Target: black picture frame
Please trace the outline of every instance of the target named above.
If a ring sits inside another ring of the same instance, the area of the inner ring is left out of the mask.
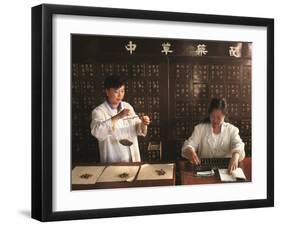
[[[250,208],[265,207],[270,207],[274,206],[274,19],[262,18],[197,14],[126,9],[73,6],[43,4],[32,8],[32,218],[42,221],[71,220],[75,219],[98,218],[129,216],[202,211],[221,210]],[[52,91],[53,87],[52,70],[52,19],[55,14],[68,15],[94,16],[99,17],[121,18],[189,22],[231,25],[242,25],[262,27],[266,27],[267,31],[267,123],[267,198],[254,200],[217,202],[186,204],[178,204],[123,208],[113,208],[88,210],[53,212],[52,207],[53,198],[52,193],[52,126],[53,120],[52,116],[53,104],[52,100],[53,96]]]

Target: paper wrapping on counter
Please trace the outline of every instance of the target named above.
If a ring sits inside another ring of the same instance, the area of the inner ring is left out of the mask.
[[[139,169],[139,166],[108,166],[99,178],[97,182],[120,182],[125,181],[129,182],[134,180]]]
[[[146,164],[142,165],[140,171],[138,175],[137,180],[154,180],[169,179],[173,179],[174,165],[173,163],[169,164]]]
[[[72,171],[72,184],[95,184],[98,179],[102,173],[105,167],[106,166],[76,166]]]

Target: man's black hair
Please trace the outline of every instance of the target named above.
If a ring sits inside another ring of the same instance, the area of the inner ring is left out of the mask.
[[[104,89],[108,89],[112,88],[117,89],[124,85],[125,85],[125,78],[124,80],[121,76],[115,75],[110,76],[106,77],[105,81],[104,82]]]

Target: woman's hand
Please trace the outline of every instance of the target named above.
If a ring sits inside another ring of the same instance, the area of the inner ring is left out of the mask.
[[[234,154],[233,152],[232,158],[230,160],[228,167],[228,172],[230,173],[236,169],[238,168],[239,160],[239,153],[235,152]]]
[[[150,124],[150,120],[149,116],[143,116],[141,117],[142,123],[142,124],[146,126]]]
[[[192,164],[199,165],[201,163],[200,159],[196,153],[196,152],[190,149],[189,149],[185,152],[186,156]]]

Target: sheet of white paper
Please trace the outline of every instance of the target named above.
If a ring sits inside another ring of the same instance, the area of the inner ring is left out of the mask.
[[[97,180],[102,173],[105,167],[106,166],[76,166],[72,171],[72,184],[95,184]]]
[[[143,164],[138,175],[137,180],[154,180],[169,179],[173,179],[173,174],[174,164]],[[166,172],[162,175],[159,175],[158,172]]]
[[[232,181],[236,181],[236,178],[232,176],[232,175],[228,173],[228,169],[218,169],[221,181],[230,182]]]
[[[131,182],[135,178],[137,173],[139,169],[139,166],[108,166],[99,178],[97,182],[120,182],[124,181]],[[128,176],[124,176],[126,174],[128,174]],[[123,177],[122,176],[123,173]]]
[[[242,169],[240,168],[235,169],[237,170],[232,171],[232,175],[236,178],[242,179],[246,180],[246,177]]]
[[[219,169],[219,173],[221,181],[237,181],[237,179],[242,179],[246,180],[246,177],[242,169],[241,168],[237,168],[237,169],[231,172],[231,174],[228,173],[228,169]]]

